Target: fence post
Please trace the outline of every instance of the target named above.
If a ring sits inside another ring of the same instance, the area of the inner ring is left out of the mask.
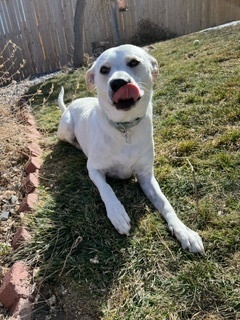
[[[77,0],[75,12],[74,21],[74,52],[73,63],[74,67],[78,67],[82,66],[83,62],[83,54],[84,56],[83,47],[83,39],[84,19],[84,14],[86,2],[86,0]]]
[[[116,1],[111,1],[111,7],[113,23],[113,29],[114,39],[119,45],[120,41],[120,34],[118,21],[117,14],[117,10]]]

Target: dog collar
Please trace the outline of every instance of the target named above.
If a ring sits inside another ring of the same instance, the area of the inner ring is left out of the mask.
[[[129,122],[115,122],[110,119],[108,119],[109,123],[115,128],[121,132],[124,136],[126,141],[126,143],[131,143],[131,138],[128,130],[135,126],[139,124],[143,117],[139,117]]]

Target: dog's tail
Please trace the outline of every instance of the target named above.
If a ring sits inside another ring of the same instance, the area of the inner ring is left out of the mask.
[[[61,90],[58,97],[58,105],[60,109],[62,112],[63,114],[67,108],[64,102],[64,89],[65,88],[61,87]]]

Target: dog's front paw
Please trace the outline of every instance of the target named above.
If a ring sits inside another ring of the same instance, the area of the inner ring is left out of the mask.
[[[201,238],[197,233],[186,226],[179,220],[178,221],[173,223],[169,223],[169,229],[174,236],[180,241],[182,248],[187,250],[190,252],[203,254],[204,252],[204,248],[203,243]]]
[[[111,222],[119,233],[128,235],[131,227],[130,223],[130,219],[124,208],[121,204],[122,203],[117,203],[117,204],[109,206],[107,209],[107,215]]]

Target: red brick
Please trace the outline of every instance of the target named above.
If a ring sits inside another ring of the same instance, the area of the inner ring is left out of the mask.
[[[32,304],[29,300],[29,299],[20,298],[11,308],[10,311],[10,315],[11,315],[13,319],[20,320],[22,319],[27,320],[31,320],[32,310]]]
[[[32,126],[28,128],[28,133],[30,137],[31,135],[31,139],[32,137],[34,141],[35,140],[39,138],[40,137],[40,133],[38,131],[35,126]]]
[[[28,212],[33,210],[37,203],[38,199],[38,197],[36,193],[31,193],[27,195],[22,201],[22,203],[21,203],[18,211],[21,212]]]
[[[24,227],[20,227],[15,234],[12,241],[12,245],[14,249],[17,249],[21,244],[21,243],[29,241],[32,238],[30,234]]]
[[[36,143],[33,142],[31,143],[27,146],[27,153],[28,153],[32,156],[39,156],[41,154],[41,150],[40,146]]]
[[[30,276],[28,268],[24,262],[23,261],[19,261],[14,264],[7,273],[4,278],[2,284],[0,288],[0,300],[3,304],[4,306],[8,308],[12,307],[17,304],[18,300],[21,298],[27,299],[30,295],[32,290],[30,282]]]
[[[40,169],[42,162],[40,158],[41,157],[31,157],[28,161],[26,165],[25,166],[25,170],[27,174],[35,172],[38,169]]]
[[[37,188],[39,183],[38,178],[38,171],[37,169],[35,173],[31,173],[24,179],[22,187],[24,193],[31,193]]]

